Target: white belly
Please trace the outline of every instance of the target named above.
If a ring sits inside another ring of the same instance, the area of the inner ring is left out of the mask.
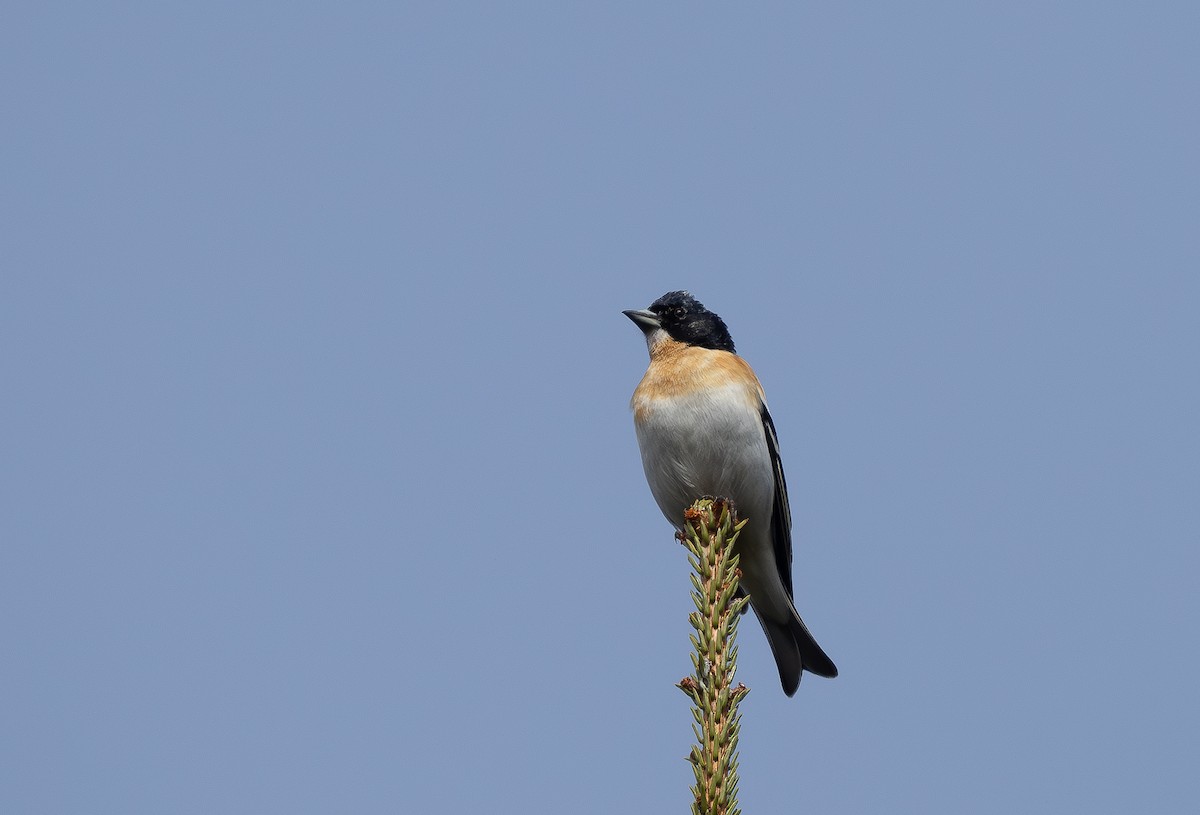
[[[653,495],[664,515],[678,528],[682,527],[684,510],[703,494],[733,499],[740,517],[767,520],[772,511],[774,476],[761,417],[747,408],[743,389],[731,388],[729,392],[711,388],[700,395],[678,396],[657,399],[643,406],[642,421],[636,428],[645,473]]]

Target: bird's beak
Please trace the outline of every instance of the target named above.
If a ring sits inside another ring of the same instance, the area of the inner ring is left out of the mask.
[[[633,321],[644,333],[648,334],[653,331],[661,328],[660,317],[653,312],[648,310],[625,310],[622,313]]]

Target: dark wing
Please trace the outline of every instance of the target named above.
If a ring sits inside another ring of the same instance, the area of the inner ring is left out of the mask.
[[[785,477],[779,452],[779,446],[776,431],[771,417],[764,402],[761,411],[762,422],[773,469],[775,490],[770,532],[777,567],[789,599],[793,598],[792,565],[791,517]]]

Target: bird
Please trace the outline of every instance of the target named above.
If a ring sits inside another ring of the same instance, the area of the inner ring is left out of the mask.
[[[798,690],[803,670],[829,679],[838,676],[837,668],[815,639],[795,608],[793,593],[791,515],[775,426],[766,404],[764,390],[750,365],[738,354],[725,322],[686,291],[669,291],[646,308],[622,312],[643,331],[651,361],[630,402],[645,475],[653,497],[665,517],[680,532],[684,527],[684,511],[701,496],[731,499],[740,517],[748,519],[736,543],[741,574],[738,592],[744,592],[767,637],[785,694],[790,697]]]

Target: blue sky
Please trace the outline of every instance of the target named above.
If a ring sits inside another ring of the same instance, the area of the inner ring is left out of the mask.
[[[14,813],[604,812],[687,811],[689,713],[674,683],[688,670],[687,563],[646,489],[626,403],[647,362],[641,335],[619,312],[685,287],[720,314],[765,384],[781,442],[795,516],[797,605],[843,674],[834,682],[811,677],[787,700],[758,628],[743,628],[742,804],[746,812],[1181,812],[1195,809],[1200,542],[1200,232],[1200,17],[1190,3],[859,4],[847,9],[790,4],[74,4],[21,4],[8,9],[0,38],[4,160],[0,350],[5,389],[0,474],[1,810]]]

